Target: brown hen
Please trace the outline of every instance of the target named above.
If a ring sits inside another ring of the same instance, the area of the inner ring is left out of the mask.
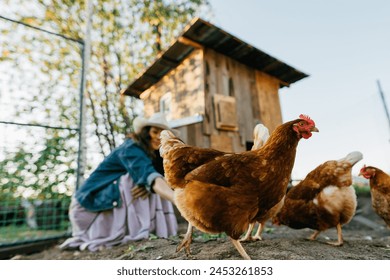
[[[268,139],[269,137],[269,131],[267,127],[262,124],[259,124],[255,126],[253,134],[254,138],[254,143],[251,149],[252,151],[258,149],[263,146]],[[247,232],[246,233],[240,240],[241,242],[251,240],[262,240],[261,236],[262,230],[263,232],[264,225],[260,223],[258,223],[258,227],[256,233],[252,236],[251,234],[254,227],[256,223],[251,223],[248,228]]]
[[[286,196],[284,204],[282,208],[273,220],[273,223],[285,225],[295,229],[310,228],[316,230],[310,239],[315,240],[319,233],[333,227],[337,228],[338,239],[337,242],[327,242],[332,245],[339,246],[343,245],[342,231],[341,226],[351,221],[356,211],[357,201],[355,191],[352,186],[352,168],[362,157],[361,152],[353,152],[341,159],[328,161],[320,165],[309,173],[304,180],[289,190]]]
[[[364,166],[360,171],[360,175],[369,180],[371,196],[372,206],[374,210],[386,223],[390,229],[390,176],[386,173],[380,169],[375,167],[369,166],[368,167]]]
[[[183,217],[190,223],[202,231],[210,233],[218,233],[225,232],[230,238],[232,242],[243,258],[250,259],[238,239],[245,231],[250,223],[263,222],[270,218],[270,210],[275,208],[281,203],[285,194],[295,159],[297,145],[301,138],[309,139],[313,133],[318,131],[313,120],[302,114],[299,119],[288,122],[277,127],[271,135],[264,146],[257,150],[234,154],[228,154],[209,149],[203,149],[186,145],[167,130],[162,131],[160,152],[164,160],[164,167],[167,180],[174,190],[175,203]],[[188,253],[191,240],[191,231],[189,230],[179,248],[185,247]]]

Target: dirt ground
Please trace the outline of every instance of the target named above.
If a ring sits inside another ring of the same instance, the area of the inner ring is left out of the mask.
[[[309,229],[296,230],[283,226],[278,227],[267,222],[262,241],[244,242],[243,246],[252,259],[266,260],[390,260],[390,231],[380,217],[373,212],[369,196],[359,197],[357,212],[353,220],[343,227],[344,245],[340,247],[336,247],[326,244],[327,241],[332,241],[337,239],[336,229],[331,229],[320,234],[315,242],[307,240],[313,231]],[[176,247],[181,241],[187,227],[187,223],[180,223],[179,235],[168,239],[154,239],[133,242],[97,252],[79,251],[61,251],[56,245],[42,252],[29,255],[17,255],[12,259],[49,260],[113,260],[117,259],[124,260],[132,259],[139,260],[218,260],[238,260],[242,258],[229,240],[224,234],[212,236],[203,234],[199,231],[195,231],[193,241],[191,245],[191,255],[187,257],[184,251],[176,253]]]

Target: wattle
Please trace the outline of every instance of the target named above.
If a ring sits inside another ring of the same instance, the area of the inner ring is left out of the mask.
[[[303,134],[302,132],[302,137],[305,139],[307,139],[311,137],[312,135],[312,133],[310,132],[304,132]]]

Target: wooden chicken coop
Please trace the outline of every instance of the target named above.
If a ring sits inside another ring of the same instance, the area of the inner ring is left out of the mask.
[[[179,38],[130,84],[123,94],[137,97],[143,99],[145,118],[158,111],[166,113],[167,118],[171,125],[180,131],[180,138],[188,144],[203,147],[209,147],[228,152],[240,152],[250,149],[253,142],[253,130],[256,124],[262,123],[268,127],[270,132],[278,125],[282,123],[281,111],[278,92],[279,88],[287,86],[308,76],[298,70],[252,46],[208,22],[198,18],[189,24]]]

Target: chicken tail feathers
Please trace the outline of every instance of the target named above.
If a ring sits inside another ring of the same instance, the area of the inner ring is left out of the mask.
[[[356,151],[349,153],[347,156],[337,161],[342,162],[349,162],[352,166],[362,159],[363,159],[363,155],[362,153],[358,151]]]
[[[163,130],[160,135],[161,143],[160,149],[159,149],[161,157],[163,157],[168,153],[174,148],[176,147],[185,145],[183,141],[182,141],[174,135],[171,131],[167,130]]]
[[[268,128],[264,125],[263,124],[259,124],[255,126],[253,135],[254,137],[254,144],[252,148],[252,150],[254,150],[258,149],[263,146],[269,137],[270,136]]]

